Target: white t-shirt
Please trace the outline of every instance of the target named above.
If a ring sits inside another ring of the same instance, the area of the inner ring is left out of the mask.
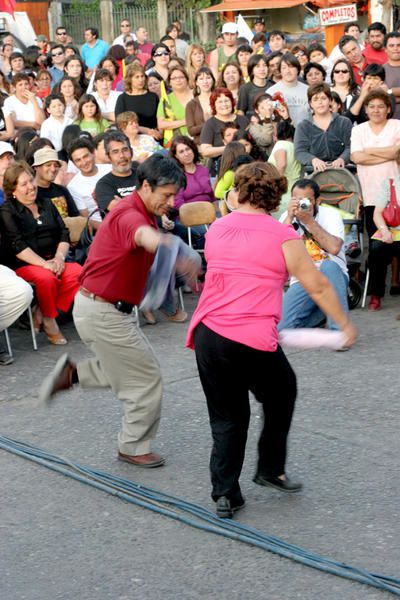
[[[113,112],[115,112],[115,108],[117,100],[119,96],[122,92],[113,90],[111,90],[109,96],[106,101],[100,98],[97,91],[92,93],[92,94],[96,99],[99,105],[102,115]]]
[[[340,238],[343,242],[345,237],[344,224],[339,212],[332,207],[319,206],[315,220],[325,231],[334,236]],[[348,273],[346,261],[344,244],[343,243],[338,255],[336,255],[323,251],[326,256],[325,260],[331,260],[337,264],[341,269],[344,275],[348,278]],[[284,222],[287,216],[287,211],[285,211],[280,218],[280,222]],[[304,231],[300,225],[297,231],[299,235],[303,235]],[[290,285],[298,281],[295,277],[291,277]],[[318,268],[322,261],[314,261],[315,266]]]
[[[62,148],[62,136],[65,128],[73,122],[70,118],[64,116],[63,122],[58,121],[52,115],[42,123],[40,130],[40,137],[49,139],[53,144],[56,151],[60,151]]]
[[[5,117],[8,116],[12,113],[14,113],[14,117],[16,121],[22,121],[35,122],[36,120],[34,108],[32,102],[24,103],[17,99],[16,95],[11,95],[5,99],[3,107],[3,113]],[[36,101],[41,109],[43,108],[43,104],[40,98],[36,97]]]
[[[87,177],[82,175],[80,172],[71,180],[67,187],[74,199],[78,210],[88,210],[89,215],[99,207],[93,196],[97,181],[111,170],[111,164],[102,164],[97,166],[97,172],[95,175]],[[95,221],[100,221],[102,220],[100,212],[95,212],[90,218]]]
[[[286,84],[282,81],[280,81],[267,90],[267,93],[272,96],[277,92],[281,92],[288,107],[290,116],[295,126],[297,126],[299,122],[309,117],[310,113],[307,95],[308,85],[298,81],[291,85]]]

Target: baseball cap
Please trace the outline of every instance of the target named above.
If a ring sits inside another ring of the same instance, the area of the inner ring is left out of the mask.
[[[222,28],[222,34],[229,33],[237,33],[238,30],[237,27],[236,23],[232,22],[228,22],[224,24]]]
[[[15,152],[12,145],[10,143],[2,141],[0,141],[0,156],[1,156],[7,153],[11,153],[15,156]]]
[[[45,147],[38,150],[34,153],[34,161],[33,166],[40,166],[48,162],[57,161],[61,166],[61,161],[59,160],[57,151],[49,147]]]
[[[44,42],[48,41],[48,39],[46,35],[41,34],[37,36],[36,41]]]
[[[264,18],[259,17],[255,19],[255,24],[265,24],[265,22]]]

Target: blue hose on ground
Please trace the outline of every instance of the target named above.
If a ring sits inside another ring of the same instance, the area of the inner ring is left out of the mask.
[[[316,554],[250,527],[236,521],[220,519],[212,512],[200,506],[123,478],[101,471],[83,466],[29,444],[17,441],[5,436],[0,436],[0,448],[62,474],[141,507],[151,510],[159,514],[173,518],[192,527],[243,542],[293,560],[307,566],[380,589],[400,597],[400,579],[371,572],[364,569],[353,567]]]

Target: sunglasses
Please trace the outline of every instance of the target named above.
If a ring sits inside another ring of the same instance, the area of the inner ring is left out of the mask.
[[[165,51],[162,51],[164,52],[156,53],[152,56],[154,57],[169,56],[170,53]]]
[[[339,73],[346,74],[350,72],[349,70],[337,69],[332,72],[336,74]]]
[[[57,35],[67,35],[67,32],[65,31],[61,32],[58,32]]]
[[[56,53],[52,53],[51,55],[52,57],[61,56],[65,53],[63,52],[58,52]]]

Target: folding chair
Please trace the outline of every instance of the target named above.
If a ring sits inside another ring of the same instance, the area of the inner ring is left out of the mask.
[[[214,206],[211,202],[201,201],[189,203],[182,205],[179,210],[179,217],[180,221],[188,230],[188,242],[190,247],[193,248],[192,239],[192,233],[191,228],[197,226],[204,226],[206,231],[207,231],[210,224],[216,220],[216,211]],[[203,253],[205,251],[195,249],[199,252]]]

